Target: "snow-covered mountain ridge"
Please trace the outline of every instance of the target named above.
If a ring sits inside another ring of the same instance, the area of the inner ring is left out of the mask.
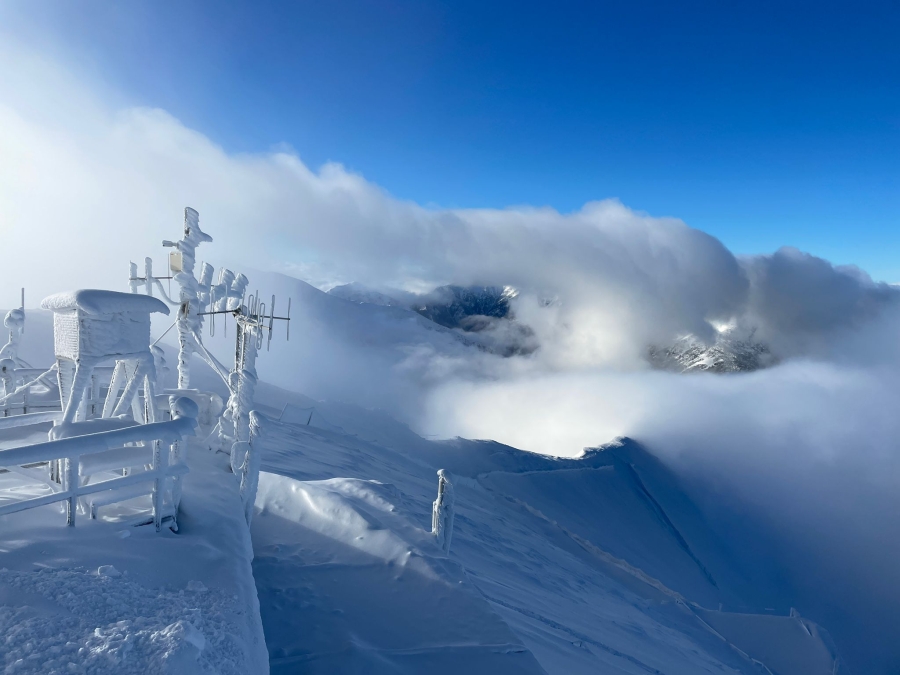
[[[692,335],[683,336],[666,348],[650,347],[648,351],[648,359],[653,367],[678,372],[704,372],[721,373],[752,372],[775,364],[777,360],[765,344],[754,340],[752,331],[746,338],[738,337],[733,330],[718,331],[711,345]]]
[[[527,325],[517,322],[512,312],[511,302],[518,294],[511,286],[466,287],[451,285],[439,287],[430,293],[418,295],[396,290],[384,294],[356,282],[331,288],[329,294],[357,304],[407,308],[443,327],[474,333],[484,332],[483,338],[473,337],[481,346],[504,356],[532,353],[539,346],[532,331]],[[700,372],[721,373],[750,372],[774,365],[777,360],[767,345],[754,339],[754,331],[739,331],[730,326],[716,330],[712,342],[705,341],[693,335],[682,335],[668,347],[650,346],[647,350],[647,359],[654,368],[676,372]]]
[[[791,614],[764,572],[742,562],[730,541],[709,529],[701,512],[674,476],[638,444],[626,438],[575,459],[551,458],[484,441],[426,441],[384,417],[289,395],[289,405],[313,406],[330,427],[281,422],[274,413],[265,420],[263,471],[253,530],[256,578],[273,673],[311,672],[394,672],[479,673],[772,673],[810,675],[843,672],[828,634],[811,621]],[[449,557],[425,537],[439,467],[450,471],[456,494],[456,523]],[[285,398],[270,390],[264,396],[273,403]],[[391,606],[390,620],[378,608]],[[304,611],[288,611],[299,602]]]
[[[511,287],[487,286],[477,286],[467,287],[456,285],[439,286],[429,293],[416,294],[394,289],[385,294],[356,282],[331,288],[327,293],[355,303],[405,307],[447,328],[460,328],[464,330],[479,330],[483,323],[483,317],[494,318],[506,318],[510,316],[510,301],[517,296],[517,291]]]

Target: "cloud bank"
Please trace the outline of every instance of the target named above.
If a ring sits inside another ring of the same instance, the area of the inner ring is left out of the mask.
[[[440,210],[396,200],[375,185],[333,163],[313,172],[291,151],[234,156],[163,111],[143,108],[116,108],[54,64],[7,43],[0,51],[0,152],[3,158],[0,186],[0,216],[6,241],[15,241],[18,254],[5,261],[8,280],[25,283],[34,302],[77,277],[92,285],[123,287],[126,268],[110,261],[159,252],[159,239],[177,236],[182,206],[198,208],[202,224],[221,244],[208,252],[258,269],[278,269],[323,285],[356,280],[375,287],[426,289],[445,283],[515,286],[520,292],[515,313],[537,332],[549,368],[561,369],[603,365],[638,366],[647,344],[666,344],[684,332],[710,338],[713,323],[738,322],[754,329],[785,356],[829,353],[843,337],[896,304],[899,292],[854,268],[837,268],[824,261],[788,248],[771,255],[738,259],[714,238],[673,218],[653,218],[611,200],[589,203],[575,213],[562,214],[550,208],[468,209]],[[548,297],[558,300],[550,310],[540,307]],[[16,289],[2,289],[8,298]]]

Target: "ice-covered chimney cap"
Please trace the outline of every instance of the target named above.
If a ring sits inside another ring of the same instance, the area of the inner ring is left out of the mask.
[[[89,314],[99,315],[126,312],[138,312],[170,314],[169,307],[160,300],[148,295],[91,289],[73,290],[49,296],[40,303],[42,309],[58,312],[77,309]]]

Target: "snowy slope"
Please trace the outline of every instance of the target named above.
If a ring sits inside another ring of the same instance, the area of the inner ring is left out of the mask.
[[[498,665],[497,659],[524,658],[525,650],[549,673],[766,673],[759,654],[773,617],[749,613],[729,614],[728,607],[740,605],[740,583],[726,547],[717,542],[690,501],[676,490],[674,479],[631,440],[577,460],[553,460],[492,443],[471,441],[429,442],[385,419],[380,441],[370,442],[373,412],[358,433],[349,410],[317,404],[319,414],[342,431],[269,420],[265,425],[262,488],[252,531],[255,553],[254,569],[274,672],[417,672],[425,651],[433,656],[428,667],[476,653],[485,657],[462,662],[472,672],[534,672],[530,666]],[[777,658],[783,674],[832,673],[833,650],[818,632],[803,628],[781,632]],[[438,467],[453,471],[458,511],[449,561],[427,537]],[[303,634],[321,625],[330,626],[326,643]],[[726,607],[722,616],[740,618],[713,626],[720,602]],[[488,607],[472,604],[474,587]],[[422,595],[433,598],[432,614],[422,604]],[[461,582],[451,598],[447,595],[454,579]],[[785,626],[803,621],[787,617]]]
[[[386,306],[403,306],[403,303],[390,296],[365,286],[356,282],[337,286],[328,289],[327,293],[333,296],[341,298],[348,301],[360,304],[370,304]]]
[[[261,479],[254,526],[255,552],[254,570],[261,594],[273,673],[367,673],[382,672],[403,673],[516,672],[526,674],[544,672],[526,648],[468,580],[460,565],[441,556],[431,536],[404,517],[397,507],[401,496],[393,486],[375,481],[346,478],[301,482],[266,472]]]

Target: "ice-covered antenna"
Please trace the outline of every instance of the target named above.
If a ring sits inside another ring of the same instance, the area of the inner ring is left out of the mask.
[[[264,328],[265,316],[265,303],[260,303],[258,307],[258,313],[255,318],[255,323],[260,330],[257,331],[256,348],[260,349],[262,345],[262,336],[263,338],[262,329]]]
[[[24,286],[21,290],[21,299],[20,308],[22,311],[24,317],[25,301],[24,302],[25,295],[25,291]],[[24,334],[24,322],[23,322],[21,330],[21,334]]]
[[[274,324],[274,315],[275,299],[275,295],[272,295],[272,299],[270,309],[270,313],[268,325],[267,347],[267,351],[271,350],[270,349],[271,342]]]
[[[210,319],[209,326],[210,324],[209,333],[210,337],[215,337],[215,320],[216,312],[211,310],[208,314],[210,315]],[[213,309],[215,306],[215,294],[216,290],[215,286],[210,286],[209,305]]]
[[[242,295],[240,303],[236,305],[232,304],[229,309],[215,309],[197,314],[201,316],[210,316],[210,335],[215,336],[215,316],[219,314],[232,315],[238,324],[238,341],[242,340],[242,333],[249,330],[254,335],[253,344],[258,350],[263,346],[263,331],[268,331],[266,343],[269,351],[274,331],[275,321],[286,321],[286,334],[288,341],[290,336],[290,324],[291,298],[288,298],[288,304],[286,316],[276,316],[275,311],[276,296],[272,295],[270,306],[260,301],[260,294],[258,290],[249,296]],[[209,306],[214,307],[223,299],[218,297],[216,287],[212,285],[210,289]]]

